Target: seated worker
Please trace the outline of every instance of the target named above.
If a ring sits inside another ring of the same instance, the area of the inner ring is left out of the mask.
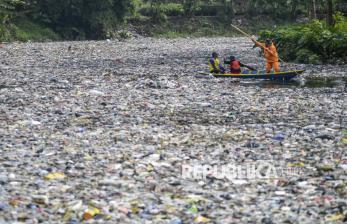
[[[266,72],[269,73],[270,73],[273,67],[275,72],[280,72],[279,58],[277,50],[271,39],[267,38],[265,42],[266,43],[263,43],[256,41],[255,37],[253,35],[251,39],[255,44],[255,45],[264,49],[264,56],[267,62],[266,67]]]
[[[257,70],[252,67],[246,65],[237,60],[236,59],[234,56],[230,56],[230,61],[226,61],[223,63],[228,64],[230,64],[230,72],[233,74],[240,74],[241,72],[241,67],[245,67],[253,71],[255,71]]]
[[[223,73],[224,75],[225,71],[225,68],[221,65],[219,60],[218,58],[218,54],[215,52],[212,53],[212,57],[209,61],[209,66],[211,74],[212,73]]]

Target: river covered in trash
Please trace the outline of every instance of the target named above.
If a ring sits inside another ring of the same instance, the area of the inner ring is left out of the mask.
[[[347,220],[346,184],[347,178],[347,116],[346,65],[307,65],[288,63],[282,65],[282,70],[305,69],[305,73],[291,83],[277,83],[266,81],[249,81],[212,78],[202,79],[195,76],[199,71],[207,71],[208,58],[214,50],[223,58],[234,54],[241,62],[260,69],[264,68],[265,62],[249,40],[242,38],[157,39],[140,38],[123,41],[104,41],[37,43],[12,43],[0,50],[0,223],[29,222],[78,223],[82,222],[135,223],[303,223],[342,222]]]

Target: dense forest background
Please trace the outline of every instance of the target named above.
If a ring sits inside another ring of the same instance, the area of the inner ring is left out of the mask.
[[[89,40],[106,39],[116,39],[123,40],[135,35],[172,38],[186,36],[192,37],[211,36],[234,36],[239,34],[231,28],[230,23],[237,25],[251,33],[258,33],[261,39],[272,38],[275,42],[283,59],[303,63],[347,63],[347,0],[162,0],[31,0],[0,0],[0,42],[23,41]]]
[[[1,41],[19,40],[23,41],[32,40],[36,41],[53,40],[71,40],[117,38],[125,38],[135,32],[145,35],[158,36],[174,36],[187,35],[198,36],[221,35],[233,35],[229,25],[230,21],[251,30],[255,30],[279,24],[306,22],[317,18],[326,20],[330,24],[334,24],[333,14],[338,11],[342,12],[341,16],[347,12],[347,0],[162,0],[71,0],[0,0],[0,37]]]

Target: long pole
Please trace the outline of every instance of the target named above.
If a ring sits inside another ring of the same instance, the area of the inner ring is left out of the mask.
[[[232,24],[231,25],[231,26],[242,34],[249,38],[253,41],[253,37],[247,33],[236,26]],[[287,62],[283,61],[279,56],[278,58],[282,63],[286,63]],[[298,76],[300,74],[296,72],[295,72]],[[264,50],[267,50],[265,47]]]
[[[231,26],[242,34],[252,39],[252,36],[242,30],[236,26],[232,24],[231,25]]]
[[[236,26],[232,24],[231,25],[231,26],[242,34],[246,36],[252,40],[253,40],[253,37],[249,34],[242,30]],[[284,61],[280,58],[278,57],[279,60],[283,63],[285,63],[285,61]],[[264,50],[268,50],[269,51],[268,49],[264,48]]]

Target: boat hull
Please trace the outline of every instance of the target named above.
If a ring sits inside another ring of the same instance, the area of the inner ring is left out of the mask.
[[[223,74],[210,74],[208,75],[213,75],[214,77],[223,78],[230,78],[249,79],[257,79],[276,80],[289,80],[295,77],[304,72],[304,70],[299,70],[282,72],[272,73],[259,72],[255,71],[250,71],[246,70],[239,74],[233,74],[229,73]]]

